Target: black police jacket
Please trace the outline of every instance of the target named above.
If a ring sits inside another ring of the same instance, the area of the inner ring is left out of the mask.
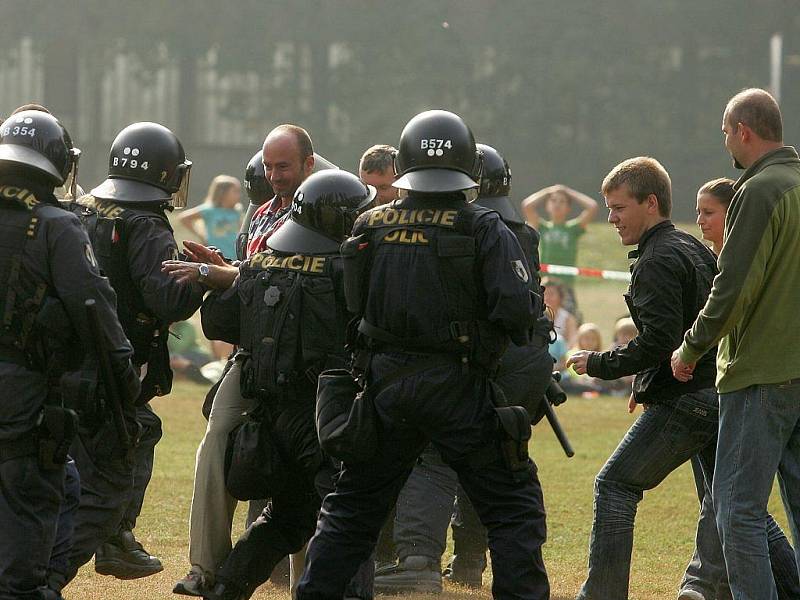
[[[698,362],[692,379],[682,384],[673,377],[670,362],[672,352],[680,346],[685,332],[690,329],[709,294],[717,271],[716,258],[710,250],[693,236],[676,228],[671,221],[663,221],[650,229],[642,236],[637,249],[628,254],[635,261],[631,267],[631,281],[625,300],[639,333],[627,346],[601,353],[590,353],[587,365],[587,374],[604,379],[612,379],[635,374],[633,389],[636,401],[640,403],[669,403],[672,399],[689,392],[714,386],[716,371],[716,347],[706,353]]]
[[[205,292],[198,283],[180,283],[173,277],[161,271],[162,261],[177,258],[178,249],[172,230],[161,203],[117,203],[87,196],[79,200],[79,204],[93,212],[80,213],[93,244],[100,266],[118,295],[118,311],[120,320],[134,347],[137,363],[142,364],[148,360],[149,344],[154,331],[160,330],[164,333],[169,324],[187,319],[200,307]]]
[[[367,232],[373,245],[363,312],[364,320],[372,326],[401,340],[423,339],[435,332],[447,331],[456,322],[476,320],[490,324],[496,334],[519,345],[527,344],[539,309],[531,293],[531,278],[528,262],[515,236],[503,222],[498,213],[465,202],[462,194],[412,195],[369,211],[359,217],[354,227],[352,239]]]
[[[71,336],[71,352],[62,356],[67,365],[42,365],[44,369],[66,370],[80,365],[86,348],[94,346],[89,330],[84,302],[94,298],[103,330],[106,335],[113,369],[118,375],[129,371],[132,350],[116,316],[116,296],[107,279],[101,275],[89,240],[77,217],[60,207],[50,188],[44,188],[24,179],[3,177],[0,182],[0,296],[4,314],[10,315],[10,328],[16,330],[16,320],[39,317],[30,335],[44,345],[55,342],[54,337]],[[33,428],[48,394],[48,381],[42,369],[15,359],[4,336],[0,357],[0,386],[4,394],[0,406],[0,439],[12,439]],[[12,243],[21,226],[26,239],[21,245]],[[32,297],[39,288],[47,291],[38,302]],[[19,260],[19,276],[13,276],[13,263]],[[48,303],[58,302],[58,309],[50,311]]]

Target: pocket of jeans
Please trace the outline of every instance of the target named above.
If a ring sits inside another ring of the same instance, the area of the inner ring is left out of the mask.
[[[716,435],[718,427],[718,407],[709,401],[708,392],[703,391],[680,396],[661,433],[667,445],[673,454],[679,454],[692,455],[708,444]]]
[[[757,396],[762,408],[769,412],[787,416],[797,411],[800,406],[800,383],[793,383],[789,384],[770,384],[757,386]]]

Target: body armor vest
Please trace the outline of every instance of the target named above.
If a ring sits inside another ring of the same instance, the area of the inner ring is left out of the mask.
[[[63,369],[80,357],[81,353],[71,348],[75,338],[70,321],[62,304],[45,281],[37,280],[24,264],[24,253],[27,243],[36,238],[42,217],[38,209],[48,207],[58,209],[42,202],[28,189],[7,185],[0,185],[0,288],[0,314],[2,318],[2,331],[0,335],[0,360],[18,364],[47,373],[49,379],[55,380]]]
[[[425,256],[442,285],[444,293],[443,303],[448,322],[445,326],[415,337],[400,337],[362,318],[358,330],[368,338],[386,347],[413,351],[473,354],[479,339],[481,344],[503,346],[505,337],[486,321],[485,308],[486,303],[481,286],[477,284],[476,254],[477,246],[473,231],[475,220],[490,210],[471,204],[446,208],[442,205],[420,208],[394,208],[389,205],[367,212],[362,225],[364,232],[347,240],[342,246],[345,268],[345,288],[350,312],[364,316],[367,304],[372,260],[380,246],[387,244],[424,247],[428,249]]]
[[[23,267],[23,256],[27,241],[36,238],[40,219],[37,213],[39,202],[31,192],[25,189],[9,186],[0,186],[0,277],[0,314],[2,318],[2,332],[0,336],[0,359],[40,370],[45,368],[41,345],[44,341],[37,336],[36,317],[47,295],[48,285],[44,282],[35,282],[31,274]]]
[[[87,196],[69,205],[72,211],[79,216],[90,239],[101,271],[108,279],[117,296],[117,312],[122,327],[134,350],[133,363],[139,365],[148,362],[156,337],[163,336],[165,341],[168,334],[168,325],[161,322],[146,306],[140,292],[132,279],[128,262],[126,233],[131,219],[139,213],[112,202]],[[172,230],[166,217],[157,213],[148,213],[148,217],[160,219]]]
[[[260,397],[280,395],[303,386],[315,389],[318,375],[323,369],[343,365],[345,327],[348,319],[343,299],[334,282],[336,271],[341,269],[339,256],[279,255],[262,251],[252,256],[240,266],[240,280],[238,286],[240,305],[240,338],[242,350],[250,356],[242,369],[242,392],[245,397]]]

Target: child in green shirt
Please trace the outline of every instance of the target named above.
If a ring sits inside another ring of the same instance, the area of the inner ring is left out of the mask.
[[[588,225],[596,215],[598,208],[597,200],[564,185],[557,184],[539,190],[522,201],[522,210],[528,224],[538,230],[540,235],[540,244],[539,248],[541,263],[576,267],[577,259],[578,239],[584,234]],[[571,312],[575,312],[574,285],[574,275],[558,275],[566,288],[566,303],[572,307]],[[574,203],[581,208],[580,214],[572,219],[568,219]],[[541,219],[539,212],[543,207],[550,219]]]

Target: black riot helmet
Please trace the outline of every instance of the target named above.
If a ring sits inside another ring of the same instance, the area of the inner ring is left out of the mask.
[[[124,202],[170,202],[174,208],[185,208],[188,195],[189,175],[192,164],[186,157],[180,141],[169,129],[159,124],[150,122],[140,122],[129,125],[119,132],[112,144],[109,159],[109,177],[90,193],[98,198]]]
[[[510,199],[511,185],[511,170],[505,158],[494,148],[486,144],[478,143],[477,147],[482,156],[483,164],[478,195],[475,204],[494,210],[499,213],[503,220],[507,222],[522,222],[522,220],[514,209]]]
[[[39,110],[26,110],[12,115],[0,125],[0,172],[9,168],[21,168],[30,170],[41,176],[55,187],[67,184],[70,188],[76,185],[78,160],[81,151],[73,146],[70,135],[53,115]]]
[[[395,188],[428,193],[463,191],[478,187],[477,180],[480,174],[481,157],[476,148],[473,134],[465,122],[456,114],[442,110],[430,110],[418,114],[409,121],[401,133],[395,164],[396,171],[399,177],[393,184]]]
[[[284,253],[293,253],[324,254],[337,252],[341,243],[350,235],[355,221],[359,214],[371,207],[377,193],[374,187],[363,183],[358,177],[346,171],[337,169],[327,169],[311,175],[298,187],[293,199],[289,220],[267,239],[267,246],[276,251]]]
[[[263,161],[262,152],[258,151],[250,160],[246,166],[244,180],[244,186],[250,201],[253,205],[260,206],[269,200],[274,196],[274,192],[270,183],[266,176]]]

